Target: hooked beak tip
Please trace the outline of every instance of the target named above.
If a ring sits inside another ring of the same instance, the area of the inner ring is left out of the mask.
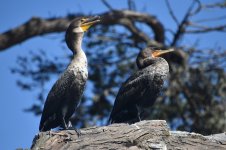
[[[174,50],[172,47],[171,49],[165,50],[157,50],[152,53],[153,58],[154,57],[158,57],[164,54],[169,53],[174,51]]]

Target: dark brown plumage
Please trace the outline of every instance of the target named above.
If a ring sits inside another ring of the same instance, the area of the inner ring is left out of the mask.
[[[139,53],[136,60],[138,68],[138,70],[125,81],[122,85],[118,93],[109,119],[109,123],[133,123],[141,120],[144,109],[149,107],[153,105],[161,90],[164,82],[169,72],[169,68],[168,64],[164,58],[158,57],[164,53],[170,52],[171,50],[159,51],[161,50],[154,50],[151,48],[146,48]]]
[[[64,129],[67,129],[72,126],[69,120],[72,115],[75,111],[79,104],[83,93],[88,75],[87,60],[86,56],[81,47],[83,35],[86,30],[93,24],[99,21],[99,17],[92,17],[88,18],[78,18],[72,21],[66,32],[65,38],[68,47],[72,50],[73,54],[73,58],[67,68],[53,86],[48,95],[45,103],[40,123],[39,128],[40,131],[46,131],[56,127],[60,126]]]

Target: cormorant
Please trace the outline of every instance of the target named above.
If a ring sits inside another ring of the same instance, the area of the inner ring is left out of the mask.
[[[141,51],[138,55],[136,60],[138,71],[128,78],[122,85],[117,95],[112,111],[110,115],[109,122],[110,124],[115,123],[133,123],[137,122],[141,120],[141,114],[144,113],[145,108],[149,108],[153,105],[161,90],[164,82],[169,72],[169,67],[167,61],[159,56],[166,53],[174,51],[173,49],[165,50],[154,50],[149,47]]]
[[[65,38],[67,46],[73,53],[73,58],[67,68],[53,86],[48,95],[45,103],[40,123],[39,128],[40,131],[47,131],[53,128],[60,127],[67,129],[72,126],[69,120],[72,115],[75,111],[79,104],[82,96],[88,75],[87,60],[86,56],[84,52],[81,47],[84,32],[92,25],[100,21],[100,17],[97,16],[95,17],[77,18],[72,21],[68,28],[66,32]]]

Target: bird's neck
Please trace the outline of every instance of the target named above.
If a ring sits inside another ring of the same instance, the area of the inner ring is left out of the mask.
[[[82,51],[82,47],[83,33],[77,33],[78,35],[74,37],[74,39],[72,41],[72,45],[71,50],[72,48],[73,55],[77,55],[78,54]]]
[[[148,57],[149,58],[141,59],[137,59],[137,66],[140,70],[141,69],[145,68],[151,65],[155,65],[156,61],[155,59]]]
[[[83,50],[81,48],[80,51],[77,52],[76,55],[73,56],[72,63],[74,63],[76,66],[87,67],[87,58]]]
[[[76,38],[72,41],[74,41],[72,45],[72,48],[71,48],[73,52],[73,58],[70,65],[69,64],[69,68],[79,67],[83,67],[87,68],[87,59],[85,54],[83,50],[82,51],[82,46],[83,34],[79,35],[81,36],[74,37]]]
[[[167,61],[164,59],[160,57],[154,58],[156,59],[151,58],[147,57],[149,58],[138,60],[137,61],[137,65],[139,69],[142,69],[147,67],[152,66],[156,68],[156,72],[167,73],[169,71],[169,67]]]
[[[167,62],[164,58],[159,57],[156,59],[155,68],[155,72],[160,74],[163,75],[167,75],[169,71],[169,66]]]
[[[78,50],[76,54],[74,54],[70,64],[69,63],[68,69],[71,70],[83,69],[87,70],[88,66],[87,59],[85,54],[83,50],[81,49],[79,50]]]

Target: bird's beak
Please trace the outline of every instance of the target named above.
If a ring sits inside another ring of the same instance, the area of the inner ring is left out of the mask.
[[[81,27],[83,31],[87,31],[92,25],[100,21],[100,17],[99,16],[95,16],[93,17],[85,18],[81,25]]]
[[[167,53],[175,51],[173,50],[175,49],[170,49],[168,50],[157,50],[152,53],[152,56],[155,57],[159,57],[159,56]]]

